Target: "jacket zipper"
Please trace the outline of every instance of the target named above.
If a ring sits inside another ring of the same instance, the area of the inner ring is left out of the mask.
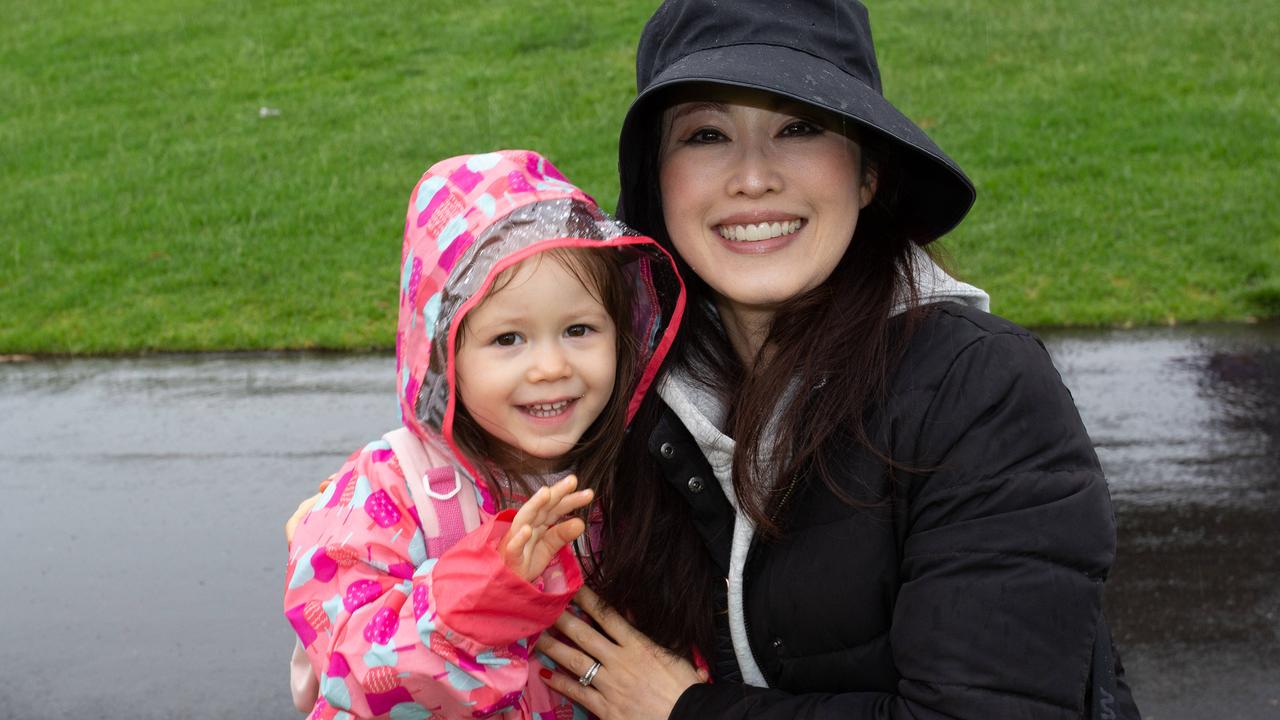
[[[796,471],[793,476],[778,505],[770,518],[771,522],[776,523],[781,513],[787,502],[793,493],[798,481],[800,471]]]
[[[764,671],[759,666],[759,661],[755,657],[756,653],[752,645],[751,624],[748,619],[747,614],[748,580],[751,575],[748,571],[752,561],[759,549],[759,539],[757,535],[753,539],[743,566],[742,617],[744,632],[747,639],[747,649],[752,655],[762,675]],[[771,517],[771,521],[776,523],[778,517],[793,493],[799,478],[799,470],[793,476],[777,507]],[[724,580],[728,583],[728,576]],[[743,671],[740,666],[739,672]]]

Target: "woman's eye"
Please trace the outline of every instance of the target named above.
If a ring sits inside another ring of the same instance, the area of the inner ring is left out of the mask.
[[[575,324],[566,328],[565,334],[569,337],[582,337],[590,333],[594,329],[590,326],[585,324]]]
[[[511,332],[498,335],[493,339],[492,343],[499,346],[512,346],[518,344],[521,339],[518,333]]]
[[[727,139],[725,135],[720,131],[713,128],[700,128],[689,135],[685,141],[687,144],[712,144],[721,142]]]
[[[810,121],[798,120],[790,123],[784,128],[781,134],[784,136],[805,136],[821,134],[824,131],[822,127]]]

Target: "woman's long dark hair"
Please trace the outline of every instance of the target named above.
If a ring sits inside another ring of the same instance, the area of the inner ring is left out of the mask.
[[[847,438],[894,466],[867,434],[864,417],[885,401],[889,381],[922,311],[913,309],[894,317],[897,302],[915,309],[916,292],[913,242],[894,215],[898,170],[889,144],[872,133],[852,134],[861,146],[864,178],[875,175],[877,191],[871,203],[861,211],[850,247],[829,278],[818,287],[790,300],[777,312],[757,359],[746,363],[734,352],[715,314],[712,291],[679,259],[680,269],[689,289],[688,310],[677,342],[662,372],[678,369],[731,402],[726,431],[736,442],[733,469],[734,489],[740,508],[757,523],[757,532],[767,540],[783,532],[785,517],[778,514],[795,478],[819,479],[835,497],[853,503],[829,463],[831,443]],[[693,646],[707,650],[714,646],[713,584],[719,582],[686,503],[666,481],[645,447],[661,413],[661,400],[651,393],[633,422],[623,448],[623,465],[602,492],[604,554],[590,581],[608,602],[656,642],[687,657]],[[658,182],[661,123],[651,114],[642,169],[624,182],[619,212],[629,224],[658,240],[678,258],[666,231]]]

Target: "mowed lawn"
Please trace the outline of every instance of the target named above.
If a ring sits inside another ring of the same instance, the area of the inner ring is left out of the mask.
[[[610,208],[615,200],[616,133],[632,93],[635,41],[655,2],[561,0],[383,3],[220,0],[0,1],[0,353],[101,353],[167,350],[298,348],[381,349],[392,345],[401,230],[409,191],[428,164],[447,155],[506,147],[537,148]],[[1255,0],[1226,3],[1034,0],[873,1],[869,3],[888,97],[932,134],[977,182],[980,200],[966,222],[943,241],[953,270],[992,292],[994,310],[1024,324],[1141,324],[1280,315],[1280,2]]]

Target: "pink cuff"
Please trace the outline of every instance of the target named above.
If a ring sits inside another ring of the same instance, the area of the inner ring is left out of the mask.
[[[480,644],[496,647],[534,636],[553,624],[582,585],[582,575],[570,545],[561,549],[541,576],[531,583],[518,576],[506,567],[497,548],[517,511],[509,508],[496,516],[493,521],[468,534],[442,555],[432,571],[433,593],[439,615],[447,627]]]

